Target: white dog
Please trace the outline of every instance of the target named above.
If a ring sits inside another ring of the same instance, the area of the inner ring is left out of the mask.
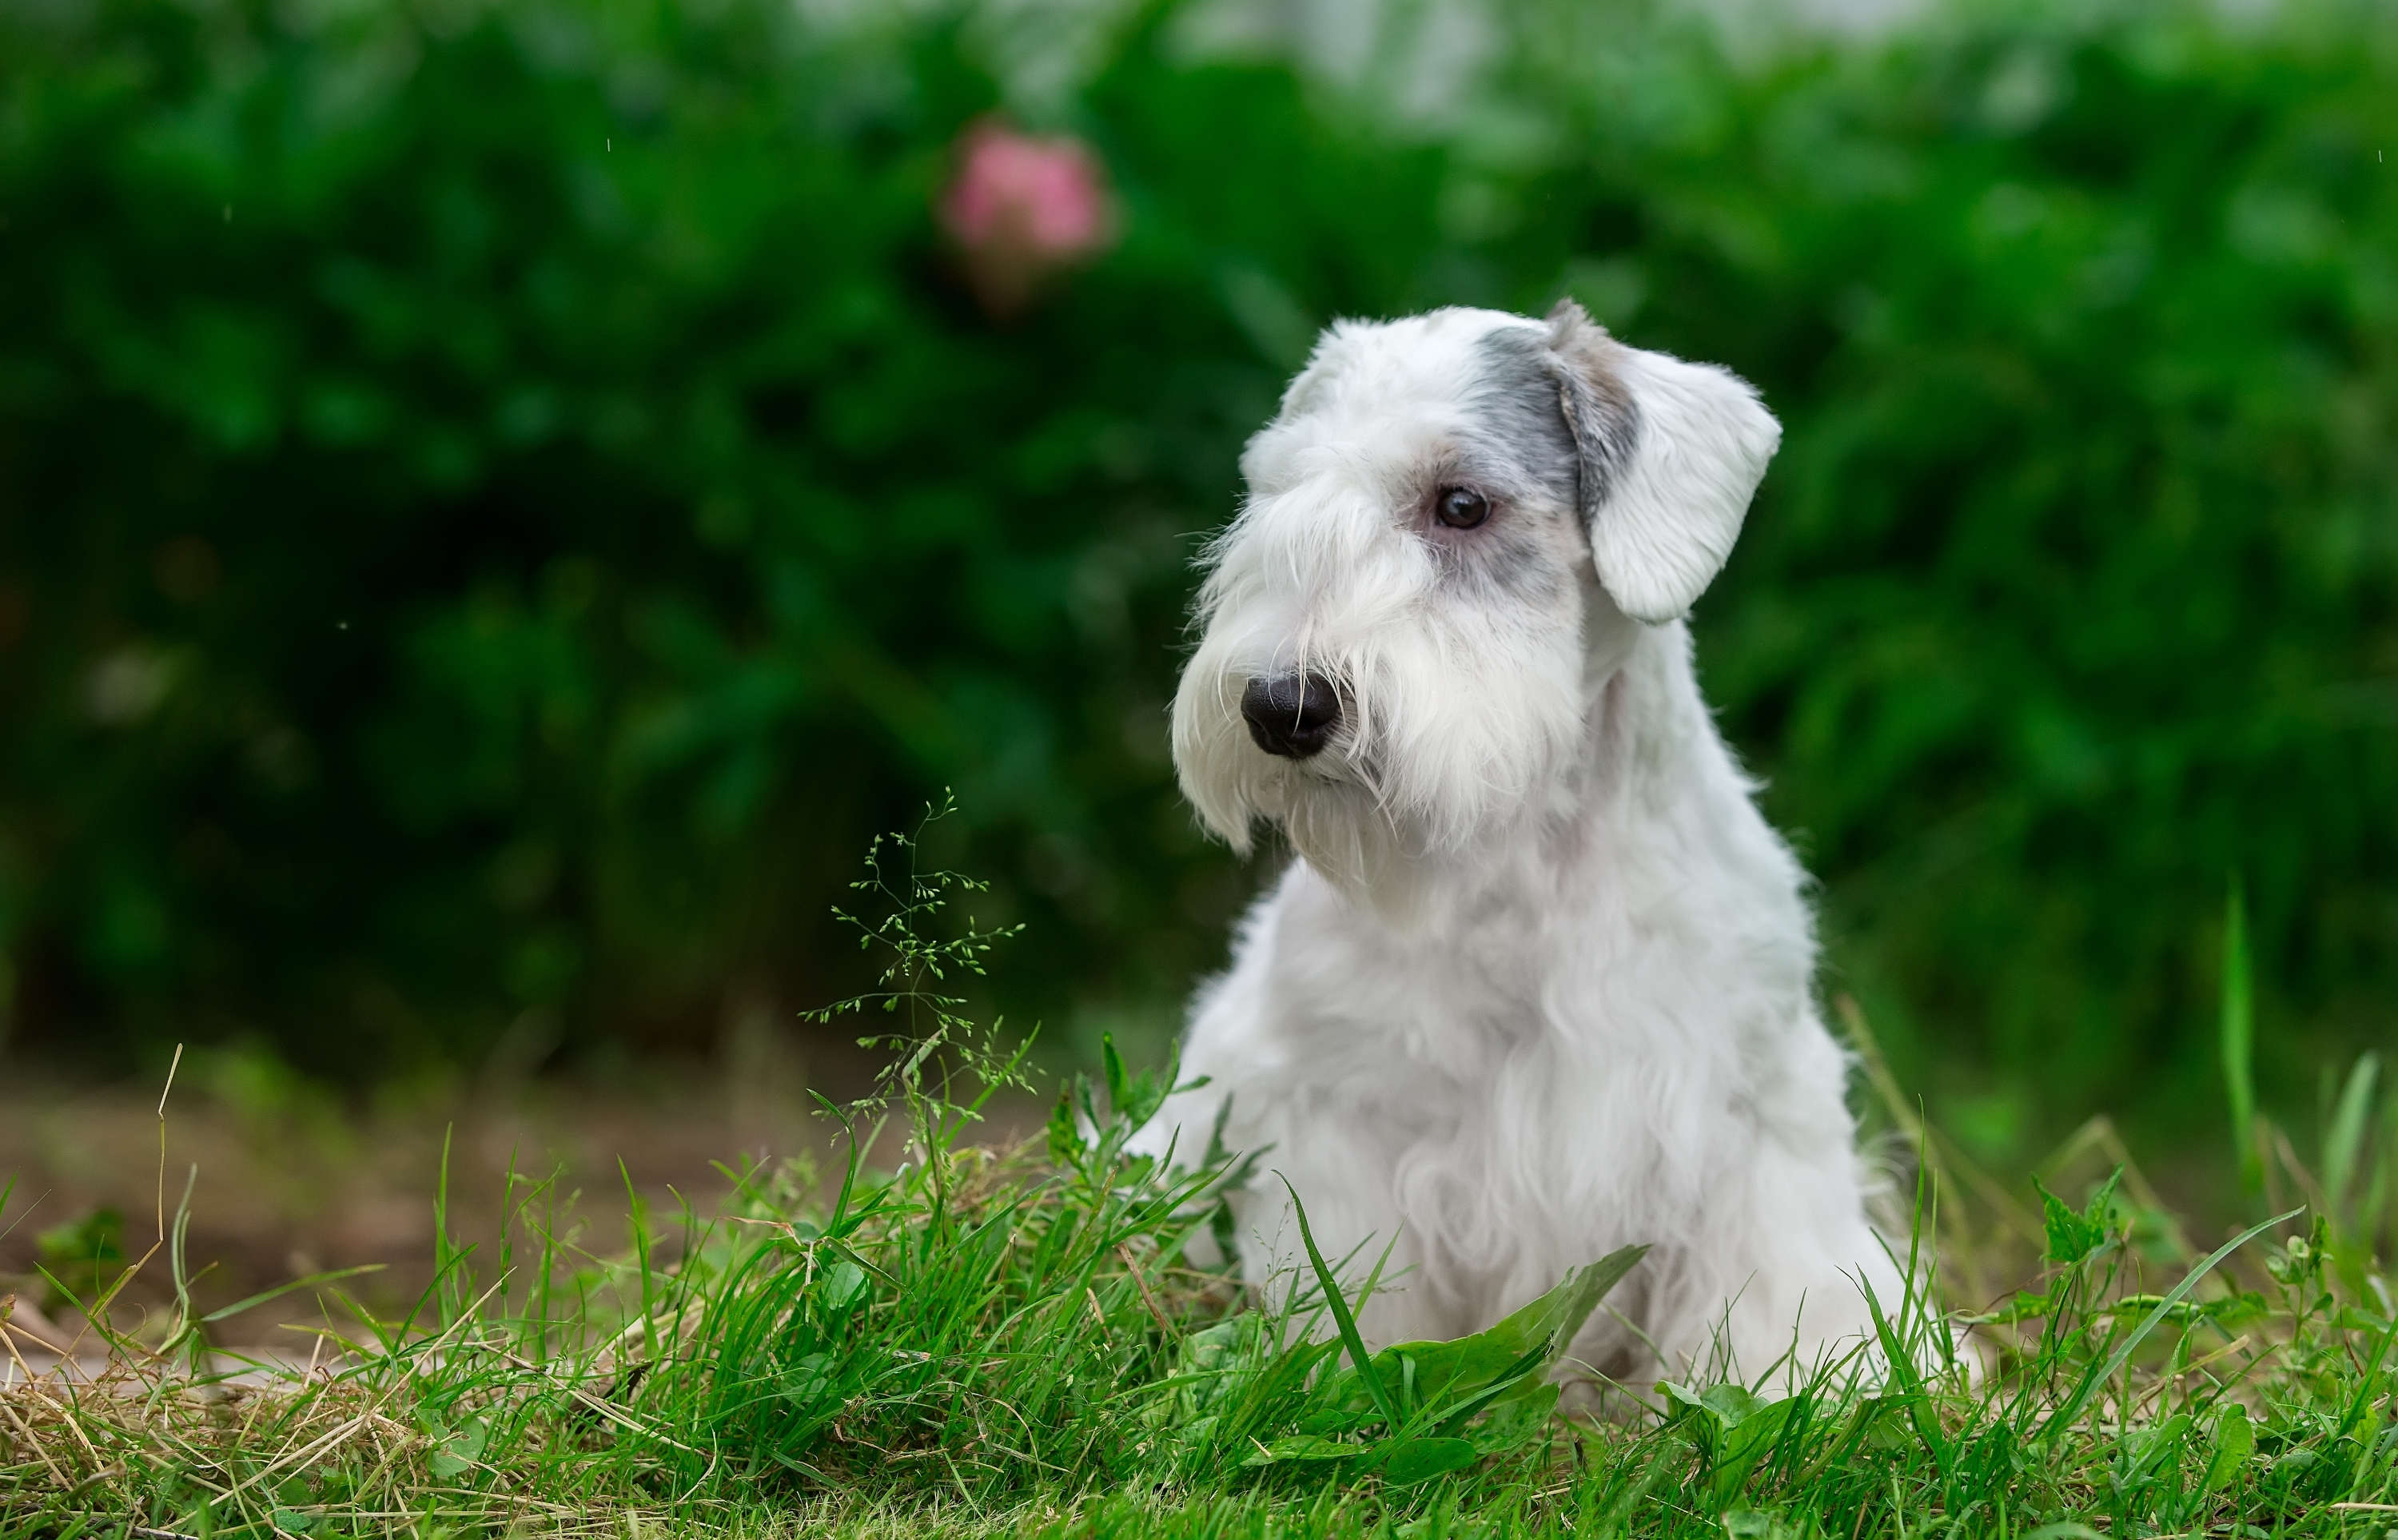
[[[1867,1220],[1840,1053],[1812,999],[1814,946],[1800,867],[1758,810],[1698,692],[1683,615],[1726,560],[1780,433],[1750,387],[1723,370],[1621,345],[1569,302],[1543,321],[1466,308],[1329,329],[1243,460],[1248,501],[1209,554],[1199,640],[1173,705],[1173,744],[1183,790],[1210,827],[1246,853],[1258,820],[1278,825],[1301,857],[1242,924],[1233,966],[1197,998],[1182,1066],[1208,1082],[1170,1100],[1141,1145],[1195,1158],[1219,1119],[1228,1149],[1264,1152],[1235,1206],[1248,1276],[1289,1278],[1300,1254],[1280,1175],[1294,1185],[1327,1256],[1390,1254],[1391,1287],[1363,1311],[1366,1333],[1382,1342],[1474,1332],[1623,1243],[1655,1247],[1574,1346],[1577,1358],[1611,1374],[1765,1370],[1794,1349],[1808,1363],[1869,1328],[1860,1279],[1892,1306],[1898,1271]]]

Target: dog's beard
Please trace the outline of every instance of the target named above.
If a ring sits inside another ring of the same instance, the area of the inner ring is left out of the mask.
[[[1492,643],[1421,634],[1397,644],[1308,663],[1341,683],[1344,717],[1329,746],[1311,759],[1269,756],[1253,743],[1238,705],[1250,669],[1214,656],[1206,640],[1185,675],[1175,703],[1175,756],[1183,790],[1206,824],[1246,855],[1260,820],[1279,827],[1295,850],[1350,900],[1398,931],[1417,931],[1438,917],[1441,904],[1471,891],[1556,809],[1580,750],[1584,722],[1579,656],[1560,648],[1556,658]]]

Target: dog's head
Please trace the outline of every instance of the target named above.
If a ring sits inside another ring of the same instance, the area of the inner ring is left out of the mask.
[[[1305,859],[1344,890],[1396,921],[1420,916],[1434,889],[1551,805],[1583,747],[1591,683],[1626,654],[1638,623],[1664,623],[1682,615],[1724,563],[1780,433],[1750,387],[1724,370],[1622,346],[1569,302],[1543,322],[1497,312],[1452,309],[1391,323],[1333,325],[1242,460],[1249,494],[1238,517],[1211,548],[1197,615],[1204,631],[1174,703],[1174,750],[1183,789],[1210,827],[1246,852],[1256,818],[1279,823]]]

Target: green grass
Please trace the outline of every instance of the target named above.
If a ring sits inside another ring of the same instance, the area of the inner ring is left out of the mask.
[[[346,1328],[311,1373],[240,1387],[207,1345],[223,1319],[190,1306],[178,1216],[163,1247],[126,1267],[51,1270],[50,1287],[85,1301],[115,1357],[101,1385],[48,1384],[0,1392],[0,1536],[601,1533],[1116,1535],[1510,1534],[1755,1536],[2379,1534],[2398,1524],[2395,1324],[2373,1252],[2383,1199],[2376,1068],[2363,1064],[2336,1093],[2317,1176],[2258,1118],[2259,1185],[2294,1182],[2313,1199],[2199,1256],[2134,1172],[2120,1166],[2078,1201],[1992,1183],[1917,1123],[1910,1289],[1879,1304],[1881,1374],[1862,1359],[1740,1387],[1680,1375],[1615,1389],[1606,1419],[1557,1411],[1556,1353],[1637,1252],[1605,1260],[1478,1338],[1366,1352],[1350,1321],[1353,1298],[1376,1285],[1373,1257],[1317,1257],[1273,1309],[1232,1276],[1188,1264],[1186,1242],[1224,1219],[1212,1195],[1243,1174],[1216,1150],[1190,1175],[1127,1154],[1125,1142],[1173,1079],[1129,1071],[1109,1049],[1098,1083],[1077,1078],[1038,1147],[977,1148],[951,1067],[979,1065],[978,1088],[1017,1071],[941,987],[990,938],[923,939],[956,879],[876,871],[866,884],[893,912],[859,930],[893,959],[880,993],[855,1004],[890,1012],[894,1065],[880,1099],[912,1137],[898,1171],[867,1170],[878,1108],[828,1109],[852,1130],[842,1169],[741,1169],[721,1213],[633,1214],[631,1245],[599,1255],[554,1181],[511,1178],[508,1224],[479,1246],[451,1235],[443,1192],[435,1283],[393,1319],[349,1303],[333,1279],[311,1280]],[[1950,1267],[2030,1278],[1971,1319],[1935,1276],[1935,1252]],[[175,1282],[176,1307],[120,1331],[113,1304],[145,1266]],[[2008,1250],[2015,1234],[2037,1237],[2038,1261]]]
[[[1394,1353],[1366,1360],[1315,1327],[1321,1289],[1284,1314],[1245,1308],[1235,1281],[1179,1262],[1203,1178],[1169,1177],[1121,1151],[1126,1123],[1096,1096],[1096,1131],[1060,1121],[1048,1149],[994,1153],[953,1143],[888,1176],[845,1168],[829,1201],[804,1167],[746,1172],[722,1216],[652,1227],[626,1255],[586,1255],[546,1182],[519,1185],[512,1233],[532,1242],[492,1252],[447,1246],[438,1285],[401,1319],[352,1316],[370,1342],[303,1384],[225,1395],[195,1352],[206,1328],[181,1319],[120,1340],[112,1383],[97,1390],[12,1390],[0,1433],[0,1534],[118,1533],[124,1522],[182,1533],[494,1533],[526,1523],[547,1530],[1121,1533],[1471,1532],[1883,1534],[2035,1530],[2068,1520],[2112,1533],[2183,1533],[2243,1523],[2269,1533],[2379,1533],[2393,1516],[2334,1505],[2398,1500],[2388,1412],[2391,1326],[2374,1292],[2343,1282],[2344,1242],[2326,1220],[2204,1269],[2172,1262],[2156,1217],[2107,1186],[2079,1209],[2048,1198],[2043,1276],[1978,1327],[1997,1363],[1977,1381],[1940,1351],[1942,1317],[1923,1295],[1884,1303],[1898,1373],[1878,1386],[1848,1366],[1795,1387],[1636,1386],[1651,1410],[1603,1424],[1554,1418],[1524,1373],[1550,1342],[1537,1328],[1476,1381],[1401,1401]],[[1441,1442],[1429,1473],[1401,1469],[1391,1446]]]

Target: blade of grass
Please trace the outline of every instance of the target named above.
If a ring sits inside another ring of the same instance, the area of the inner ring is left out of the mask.
[[[2051,1417],[2041,1432],[2041,1439],[2054,1438],[2080,1413],[2097,1386],[2114,1377],[2136,1348],[2204,1277],[2228,1257],[2255,1238],[2305,1212],[2296,1209],[2249,1227],[2207,1256],[2162,1299],[2134,1331],[2101,1364],[2085,1373],[2070,1397]]]
[[[157,1183],[157,1234],[161,1243],[167,1239],[164,1198],[164,1175],[167,1153],[167,1134],[166,1107],[183,1051],[183,1044],[179,1042],[176,1046],[156,1108],[158,1145]]]
[[[1384,1420],[1386,1429],[1394,1436],[1401,1430],[1399,1418],[1375,1370],[1337,1278],[1331,1272],[1315,1243],[1303,1207],[1288,1179],[1277,1173],[1291,1199],[1303,1244],[1344,1345],[1369,1396]]]
[[[233,1317],[290,1292],[348,1278],[384,1270],[385,1264],[357,1265],[342,1269],[315,1273],[252,1295],[235,1304],[219,1308],[199,1318],[203,1323],[214,1323]]]
[[[653,1263],[647,1210],[631,1180],[628,1167],[620,1155],[618,1161],[620,1176],[626,1195],[628,1225],[640,1292],[637,1325],[643,1338],[644,1361],[655,1361],[658,1347],[655,1318],[655,1269]]]
[[[2324,1187],[2333,1224],[2344,1230],[2351,1228],[2348,1199],[2374,1105],[2378,1069],[2378,1055],[2369,1051],[2359,1055],[2346,1080],[2325,1137],[2322,1165]]]
[[[2243,885],[2237,872],[2230,878],[2226,903],[2219,1035],[2237,1165],[2243,1184],[2252,1193],[2262,1189],[2265,1174],[2256,1132],[2257,1115],[2254,1084],[2254,1016],[2253,984]]]

